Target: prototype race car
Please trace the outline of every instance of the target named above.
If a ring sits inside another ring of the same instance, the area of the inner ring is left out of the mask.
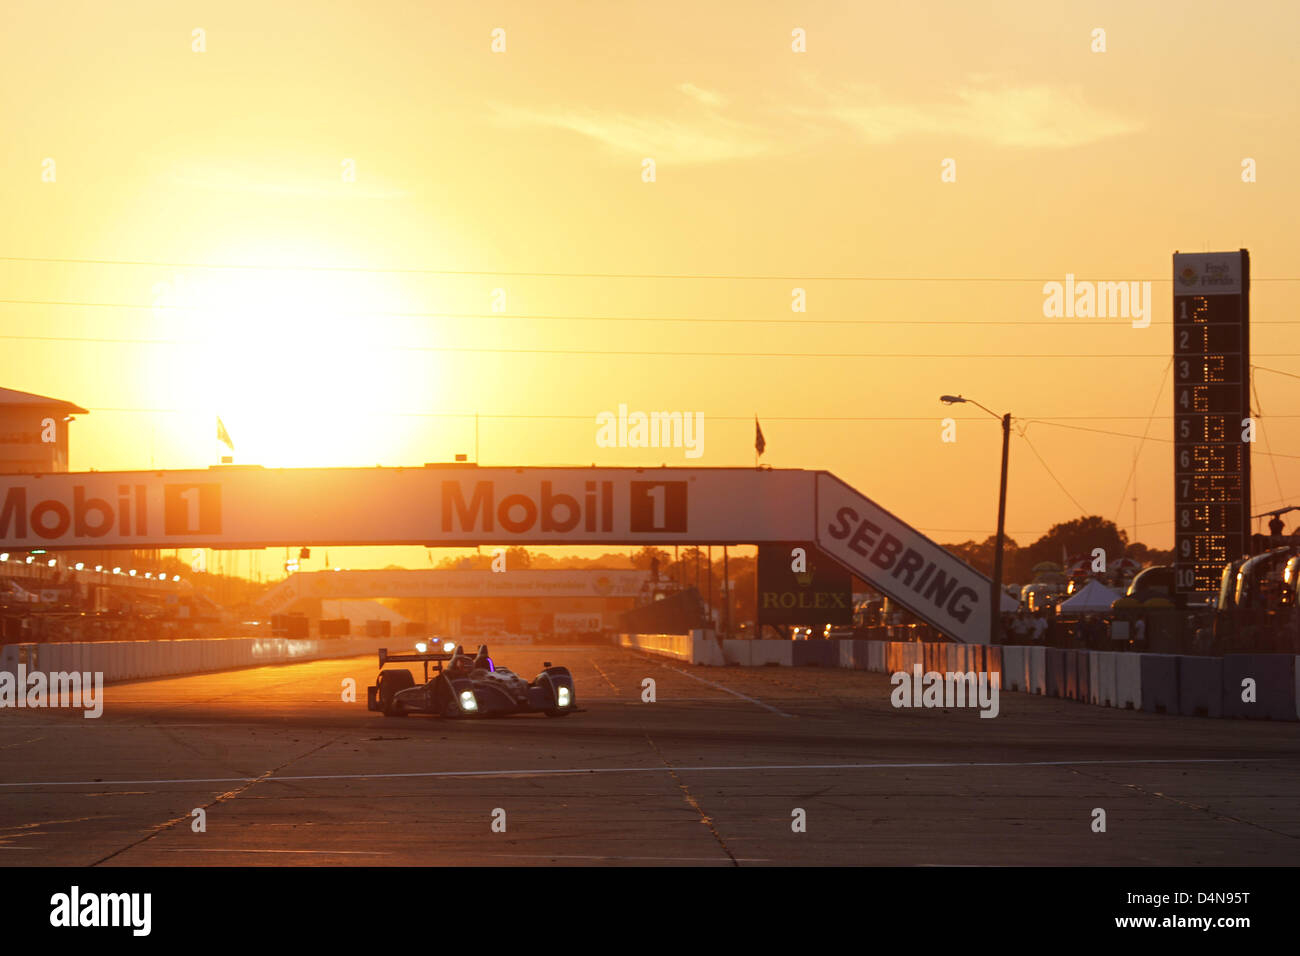
[[[367,708],[393,718],[413,713],[435,714],[446,717],[502,716],[511,714],[541,712],[550,717],[564,717],[577,710],[573,679],[568,669],[544,662],[544,670],[530,683],[506,668],[496,666],[489,656],[487,645],[481,645],[475,655],[466,654],[461,646],[447,643],[441,652],[426,650],[424,645],[417,645],[419,653],[390,655],[384,647],[379,650],[380,671],[375,685],[368,687]],[[412,671],[405,669],[383,669],[390,662],[418,662],[424,665],[424,683],[417,684]]]

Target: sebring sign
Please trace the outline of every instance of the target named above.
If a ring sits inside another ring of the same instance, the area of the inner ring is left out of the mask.
[[[817,476],[817,547],[848,568],[870,586],[953,638],[968,644],[988,641],[988,609],[983,606],[990,600],[991,580],[832,475],[822,472]]]

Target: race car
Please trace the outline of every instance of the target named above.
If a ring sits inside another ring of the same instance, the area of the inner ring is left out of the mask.
[[[393,718],[415,713],[434,714],[446,717],[489,717],[523,713],[543,712],[549,717],[565,717],[577,710],[574,682],[568,669],[544,662],[544,669],[531,683],[492,661],[486,645],[480,645],[475,655],[466,654],[462,646],[446,643],[439,652],[418,644],[416,654],[389,654],[386,648],[379,649],[380,670],[376,684],[367,688],[367,708]],[[383,669],[392,662],[423,663],[424,681],[418,685],[410,669]]]

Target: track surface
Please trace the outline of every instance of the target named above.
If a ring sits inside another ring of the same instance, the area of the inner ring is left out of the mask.
[[[997,719],[980,719],[976,710],[893,710],[886,675],[834,670],[699,668],[614,648],[499,649],[498,660],[529,679],[547,658],[572,668],[583,712],[558,721],[539,715],[493,720],[390,719],[365,711],[365,688],[376,672],[372,656],[109,686],[102,718],[90,721],[74,710],[0,710],[0,865],[553,865],[557,864],[876,865],[1295,865],[1300,862],[1300,725],[1156,716],[1007,692]],[[342,702],[342,681],[356,679],[358,703]],[[1093,808],[1106,810],[1106,833],[1092,832]],[[206,809],[206,832],[192,831],[193,809]],[[656,680],[656,702],[641,702],[646,677]],[[806,833],[791,829],[796,807],[806,812]],[[497,809],[505,811],[505,833],[491,830]]]

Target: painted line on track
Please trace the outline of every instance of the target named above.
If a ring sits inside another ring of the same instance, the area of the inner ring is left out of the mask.
[[[791,718],[795,716],[762,701],[739,692],[725,686],[708,680],[680,669],[659,663],[660,667],[673,671],[742,699],[781,716]]]
[[[522,859],[555,859],[588,860],[660,861],[665,862],[713,862],[730,865],[733,861],[726,857],[689,858],[642,856],[602,855],[565,855],[525,854],[488,854],[488,857]],[[734,862],[772,862],[766,858],[736,858]]]
[[[252,849],[230,848],[195,848],[191,849],[173,848],[152,848],[145,852],[186,853],[235,853],[258,854],[287,854],[336,855],[393,855],[390,851],[315,850],[283,849]]]
[[[67,781],[0,782],[0,788],[84,786],[102,787],[128,785],[263,783],[376,779],[569,776],[591,774],[663,773],[663,764],[657,766],[600,768],[483,770],[265,776],[253,777]],[[795,771],[958,769],[989,768],[1019,768],[1096,766],[1236,764],[1280,761],[1285,758],[1200,758],[1026,761],[805,764],[733,765],[701,766],[674,765],[673,769],[687,773],[706,772],[772,772]]]

